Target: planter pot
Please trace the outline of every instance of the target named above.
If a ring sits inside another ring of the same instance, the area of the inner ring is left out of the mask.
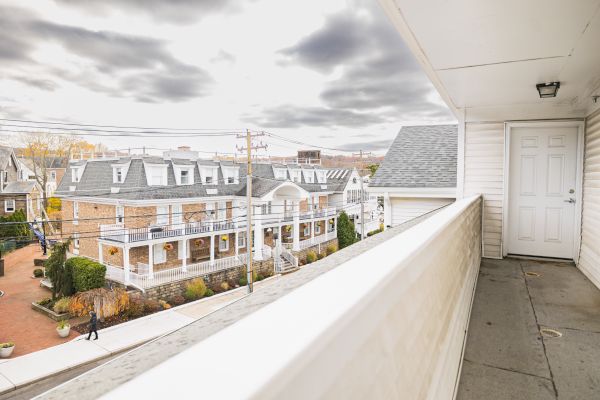
[[[10,357],[15,347],[16,346],[12,346],[12,347],[5,348],[1,348],[0,351],[0,358],[6,358]]]
[[[70,326],[66,326],[66,327],[62,329],[56,328],[57,331],[59,336],[62,338],[67,338],[70,332]]]

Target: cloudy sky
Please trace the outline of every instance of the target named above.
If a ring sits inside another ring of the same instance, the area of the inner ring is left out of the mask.
[[[256,0],[243,2],[234,0],[56,0],[0,1],[0,118],[151,127],[264,130],[299,141],[337,149],[384,152],[401,125],[447,122],[453,118],[375,0],[310,0],[304,1]],[[162,138],[144,138],[143,145],[165,148],[187,143],[198,150],[235,152],[235,138]],[[116,149],[142,145],[140,138],[90,138],[90,142],[102,142]],[[266,137],[270,154],[290,154],[299,146]]]

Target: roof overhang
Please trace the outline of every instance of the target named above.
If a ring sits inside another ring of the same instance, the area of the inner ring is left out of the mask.
[[[445,102],[460,121],[495,121],[585,117],[600,106],[600,101],[593,103],[592,95],[600,95],[600,53],[596,50],[600,39],[600,0],[586,0],[571,2],[548,0],[485,2],[470,0],[378,0]],[[536,87],[536,83],[559,81],[561,85],[556,98],[540,99]]]
[[[310,196],[310,193],[295,183],[290,181],[284,181],[267,193],[260,197],[260,200],[265,201],[278,200],[299,200],[307,198]]]
[[[370,186],[365,189],[370,194],[388,195],[390,197],[415,198],[456,198],[457,191],[456,187],[444,188],[414,188],[392,187],[377,187]]]

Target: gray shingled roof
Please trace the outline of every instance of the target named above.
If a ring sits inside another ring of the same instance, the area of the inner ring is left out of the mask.
[[[55,193],[59,196],[90,196],[95,197],[134,200],[169,199],[181,198],[229,196],[245,196],[246,186],[247,165],[244,163],[220,162],[224,165],[229,166],[235,165],[239,166],[240,172],[239,184],[224,184],[221,167],[218,172],[219,183],[214,185],[202,184],[199,169],[194,162],[194,185],[176,185],[173,163],[178,166],[181,160],[163,160],[156,157],[147,157],[143,158],[132,158],[124,183],[113,183],[112,165],[118,163],[114,160],[97,160],[87,162],[79,183],[71,182],[71,166],[67,170]],[[275,180],[272,164],[266,163],[255,163],[253,167],[253,197],[260,197],[282,184],[285,180]],[[148,186],[144,166],[144,162],[159,163],[167,163],[167,186]],[[310,192],[320,192],[331,191],[331,189],[323,189],[319,183],[309,184],[303,181],[297,185]],[[197,165],[206,165],[219,166],[219,162],[207,160],[197,160]],[[119,188],[118,193],[112,193],[111,188]],[[212,190],[208,194],[207,189],[216,189],[216,193]],[[72,186],[76,187],[74,191],[69,190]],[[71,165],[81,165],[81,163],[75,163]]]
[[[33,181],[20,181],[18,182],[10,182],[5,188],[2,192],[2,194],[26,194],[30,193],[37,183]]]
[[[371,187],[435,188],[449,188],[456,187],[457,156],[457,125],[431,125],[427,126],[408,126],[402,127],[369,185]]]
[[[4,146],[0,146],[0,168],[2,169],[6,169],[9,159],[13,151],[14,150],[10,147]]]

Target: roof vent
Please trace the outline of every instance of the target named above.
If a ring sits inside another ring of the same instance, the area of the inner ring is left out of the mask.
[[[111,193],[114,194],[118,193],[120,192],[120,188],[118,187],[111,187]]]
[[[75,191],[76,190],[76,186],[69,186],[69,191]]]
[[[320,185],[321,189],[325,190],[326,188],[327,190],[327,185],[321,185],[321,187]]]
[[[218,190],[213,188],[209,189],[207,189],[207,194],[211,195],[215,195],[218,194]]]

